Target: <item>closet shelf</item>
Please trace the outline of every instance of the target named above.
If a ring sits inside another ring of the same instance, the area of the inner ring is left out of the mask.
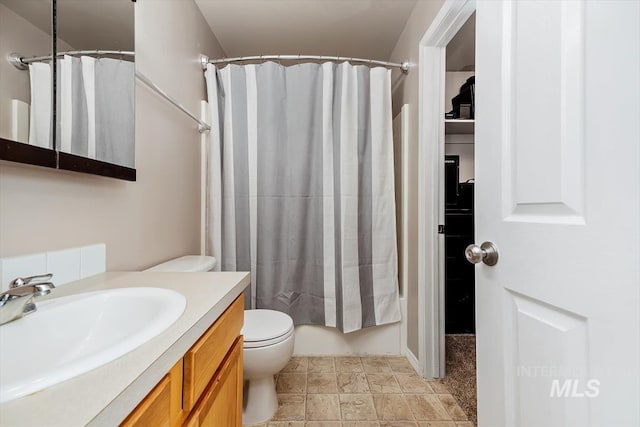
[[[475,119],[445,119],[445,134],[473,134],[475,126]]]

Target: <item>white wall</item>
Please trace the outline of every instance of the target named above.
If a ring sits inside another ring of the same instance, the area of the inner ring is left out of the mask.
[[[0,258],[103,242],[107,244],[107,270],[139,270],[173,257],[199,252],[200,178],[200,136],[194,123],[180,112],[142,85],[136,84],[136,154],[137,182],[127,182],[83,174],[45,169],[0,161]],[[226,56],[192,0],[138,0],[136,4],[136,67],[194,112],[199,111],[199,101],[205,98],[205,85],[202,71],[198,64],[198,55],[203,52],[211,57]]]
[[[295,327],[295,335],[294,354],[311,356],[330,355],[399,355],[404,354],[406,346],[403,334],[401,330],[404,326],[403,321],[397,323],[372,327],[345,334],[333,328],[315,325],[301,325]],[[404,307],[402,299],[400,307]]]
[[[396,62],[407,60],[413,65],[408,75],[400,77],[401,81],[395,87],[393,95],[393,104],[394,116],[398,114],[403,104],[409,104],[410,117],[409,122],[409,149],[407,166],[409,179],[408,198],[411,202],[409,206],[408,219],[411,239],[407,242],[408,248],[408,271],[404,272],[407,277],[408,288],[406,296],[407,300],[407,347],[415,356],[419,356],[418,317],[418,262],[417,258],[418,246],[418,126],[420,119],[418,115],[419,107],[419,74],[417,65],[419,61],[419,42],[444,2],[443,0],[422,1],[417,2],[411,15],[393,51],[390,60]],[[395,191],[402,191],[397,187]],[[393,77],[398,78],[396,73]]]

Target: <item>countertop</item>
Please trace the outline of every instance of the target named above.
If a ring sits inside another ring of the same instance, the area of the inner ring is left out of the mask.
[[[109,272],[60,286],[51,293],[51,298],[98,290],[132,287],[156,287],[174,290],[184,295],[187,301],[185,310],[181,317],[165,331],[136,349],[105,365],[69,380],[35,393],[0,405],[0,425],[5,426],[114,426],[119,424],[153,388],[173,366],[248,285],[250,281],[250,274],[242,272],[175,273],[159,272]],[[46,355],[42,355],[42,363],[46,363]]]

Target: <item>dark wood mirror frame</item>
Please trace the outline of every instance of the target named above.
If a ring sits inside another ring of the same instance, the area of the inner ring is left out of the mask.
[[[136,169],[109,163],[76,155],[13,141],[8,139],[0,138],[0,160],[4,160],[14,162],[50,168],[91,174],[131,181],[136,181]]]

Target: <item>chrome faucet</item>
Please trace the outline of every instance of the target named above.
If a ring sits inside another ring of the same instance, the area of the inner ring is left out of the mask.
[[[0,325],[16,320],[37,310],[34,301],[35,297],[49,294],[55,286],[49,280],[54,276],[51,274],[40,275],[22,278],[17,278],[10,282],[9,290],[0,293]]]

